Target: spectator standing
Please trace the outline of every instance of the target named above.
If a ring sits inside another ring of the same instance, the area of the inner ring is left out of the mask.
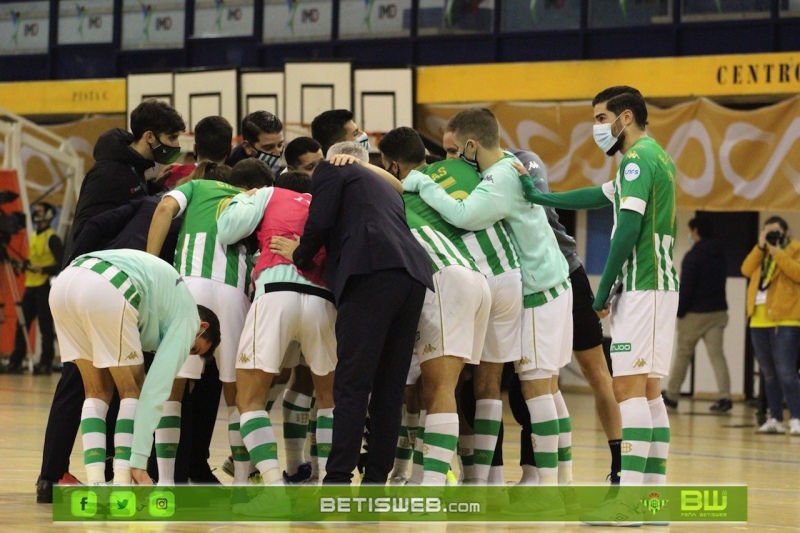
[[[765,393],[770,414],[770,418],[758,429],[758,433],[784,433],[786,429],[783,423],[783,402],[784,396],[790,412],[789,431],[790,435],[800,435],[800,378],[797,371],[798,357],[800,350],[800,243],[790,238],[788,225],[784,219],[774,216],[766,220],[757,244],[745,259],[741,268],[742,274],[749,278],[747,294],[747,310],[753,347],[765,384]]]
[[[714,412],[728,412],[732,407],[730,392],[730,376],[723,349],[723,334],[728,322],[726,295],[727,268],[723,244],[713,238],[713,226],[708,218],[696,217],[689,221],[690,237],[693,246],[683,259],[680,280],[679,302],[677,314],[677,349],[674,357],[666,391],[662,393],[666,407],[677,408],[680,387],[684,380],[690,362],[694,356],[696,346],[700,340],[704,341],[715,376],[719,392],[719,398],[709,409]]]

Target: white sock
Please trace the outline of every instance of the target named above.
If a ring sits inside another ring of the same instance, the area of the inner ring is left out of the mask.
[[[316,435],[318,458],[319,479],[324,479],[326,472],[326,467],[332,444],[333,423],[334,413],[334,408],[318,409],[317,420]]]
[[[423,485],[445,486],[447,478],[447,473],[450,468],[450,463],[457,447],[459,422],[457,413],[438,413],[427,415],[425,426],[425,452],[423,460],[424,466]]]
[[[653,425],[653,436],[650,445],[644,479],[644,485],[666,485],[666,473],[667,461],[670,444],[670,426],[668,414],[666,407],[661,396],[648,402]]]
[[[155,432],[155,441],[159,480],[158,486],[174,486],[174,478],[176,454],[180,438],[181,428],[181,401],[166,401],[164,405],[162,417]]]
[[[545,394],[525,401],[531,416],[531,429],[534,446],[534,455],[539,473],[539,484],[543,486],[558,485],[558,415],[554,399],[552,394]]]
[[[560,390],[553,395],[557,412],[559,425],[558,448],[558,485],[572,485],[573,481],[572,473],[571,420],[567,407]]]
[[[81,424],[82,442],[84,450],[84,462],[87,474],[87,485],[100,485],[105,484],[106,434],[106,418],[109,404],[98,398],[85,398],[81,413]]]
[[[242,440],[262,476],[266,485],[283,483],[277,457],[277,443],[268,413],[264,410],[247,412],[241,415],[241,428]]]
[[[484,485],[488,483],[491,465],[498,438],[500,423],[502,416],[502,401],[494,399],[476,400],[476,407],[474,427],[474,445],[473,482]]]
[[[234,485],[244,485],[248,483],[250,471],[250,457],[247,448],[244,443],[240,430],[240,414],[237,407],[232,407],[228,406],[228,436],[234,464]]]
[[[538,470],[535,466],[529,465],[522,465],[521,467],[523,473],[519,485],[529,485],[534,486],[539,484],[539,477]]]
[[[286,462],[286,473],[291,476],[297,473],[299,466],[305,462],[304,453],[312,397],[292,390],[287,389],[284,393],[282,404],[284,443]]]
[[[621,445],[622,465],[620,477],[620,486],[642,486],[644,479],[644,474],[652,438],[653,423],[646,397],[634,397],[619,403],[622,426],[622,440]]]
[[[139,399],[133,398],[121,399],[115,430],[114,440],[115,446],[114,471],[113,485],[130,485],[132,481],[131,474],[130,459],[133,436],[133,424]]]

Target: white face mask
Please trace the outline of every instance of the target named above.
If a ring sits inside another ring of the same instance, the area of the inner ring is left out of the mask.
[[[696,243],[695,242],[693,235],[690,233],[687,235],[690,246],[692,246]]]
[[[370,148],[369,138],[366,132],[362,132],[362,133],[356,140],[358,143],[365,147],[368,152]]]
[[[593,137],[598,147],[606,154],[613,149],[618,140],[618,136],[615,137],[612,132],[612,124],[620,118],[618,117],[611,123],[597,124],[593,125]]]

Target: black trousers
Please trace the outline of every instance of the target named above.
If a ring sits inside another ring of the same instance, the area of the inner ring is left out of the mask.
[[[41,345],[42,349],[40,362],[42,366],[51,366],[54,356],[54,350],[55,332],[53,319],[49,304],[50,284],[47,282],[39,287],[26,287],[21,303],[22,312],[26,326],[30,327],[33,321],[37,319],[39,329],[41,333]],[[23,329],[17,324],[15,348],[9,360],[9,366],[20,366],[27,352]]]
[[[423,285],[409,276],[404,269],[381,271],[349,278],[338,303],[336,330],[338,359],[333,391],[335,404],[331,453],[328,458],[325,484],[350,484],[353,471],[358,463],[366,415],[370,415],[369,451],[363,484],[384,484],[393,465],[395,449],[399,432],[405,384],[426,289]]]

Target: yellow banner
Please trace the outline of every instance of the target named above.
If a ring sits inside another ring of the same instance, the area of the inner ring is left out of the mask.
[[[688,209],[731,211],[755,210],[800,211],[800,96],[775,105],[751,111],[736,111],[724,108],[708,100],[700,99],[666,109],[649,106],[648,133],[658,141],[675,160],[677,172],[678,207]],[[621,157],[609,158],[597,147],[592,138],[592,109],[589,102],[563,104],[495,103],[486,106],[497,115],[501,128],[501,145],[508,147],[521,147],[536,152],[548,166],[548,175],[552,190],[562,191],[601,184],[612,179]],[[447,120],[468,105],[418,105],[418,122],[421,132],[440,142]]]
[[[72,114],[111,113],[126,113],[126,79],[96,79],[94,80],[20,82],[0,84],[0,106],[18,115]]]
[[[782,53],[584,61],[569,61],[417,67],[417,104],[462,103],[481,101],[558,101],[591,99],[601,90],[610,86],[626,84],[635,86],[648,98],[683,98],[736,96],[787,95],[800,93],[800,52]]]

